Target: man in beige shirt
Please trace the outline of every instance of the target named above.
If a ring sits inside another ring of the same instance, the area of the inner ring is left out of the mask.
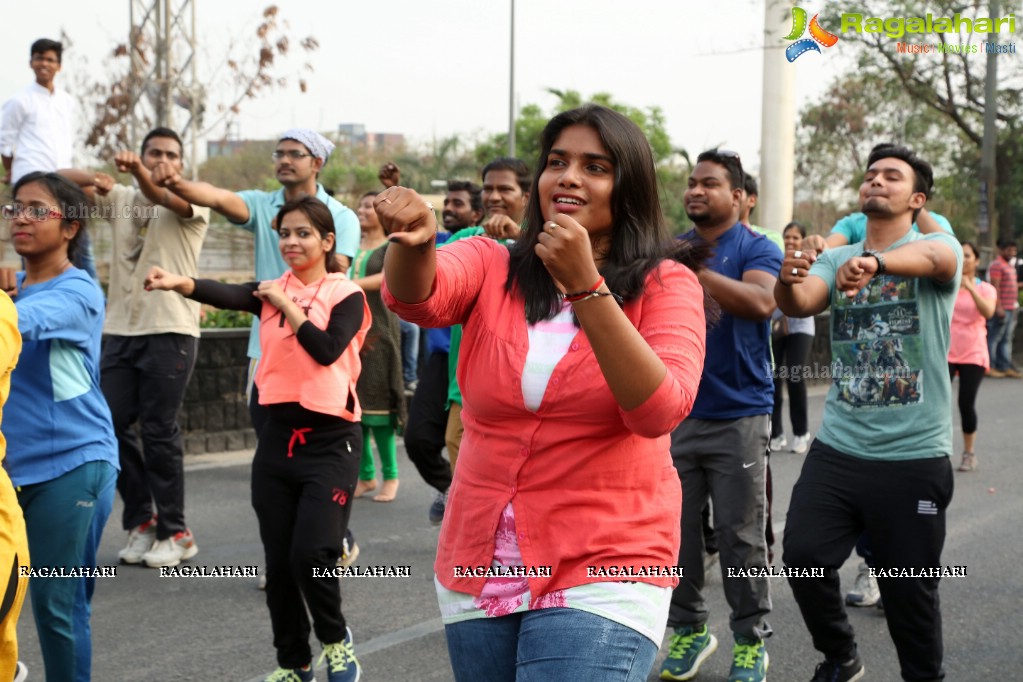
[[[197,546],[185,523],[182,432],[176,420],[195,361],[198,343],[200,305],[170,292],[146,292],[143,279],[153,266],[196,277],[199,254],[209,223],[209,209],[193,205],[151,182],[151,173],[165,163],[180,172],[183,166],[181,140],[173,130],[158,127],[147,134],[140,155],[121,151],[114,160],[119,171],[131,173],[139,188],[117,184],[110,176],[69,169],[61,173],[94,193],[97,212],[113,226],[112,256],[104,345],[101,360],[101,385],[112,413],[122,467],[117,485],[124,502],[123,526],[129,533],[127,546],[118,553],[121,562],[155,567],[173,566],[197,554]],[[131,427],[139,421],[142,448]]]

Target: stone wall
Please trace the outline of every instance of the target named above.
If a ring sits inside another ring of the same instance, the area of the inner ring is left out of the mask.
[[[185,450],[186,454],[240,450],[255,447],[255,434],[252,428],[245,397],[245,387],[248,369],[247,350],[249,333],[247,329],[203,329],[196,365],[187,390],[179,422],[184,432]]]

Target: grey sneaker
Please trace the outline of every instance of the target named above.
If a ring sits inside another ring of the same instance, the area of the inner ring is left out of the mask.
[[[851,606],[860,607],[867,607],[876,605],[880,599],[880,592],[875,578],[871,576],[869,567],[865,563],[861,563],[852,589],[846,596],[846,604]]]
[[[434,500],[429,509],[429,520],[432,525],[441,525],[443,520],[445,511],[448,494],[448,490],[443,492],[438,492]]]
[[[129,532],[127,546],[118,552],[118,557],[121,562],[127,564],[137,564],[141,563],[143,555],[150,551],[156,541],[156,518],[152,518]]]

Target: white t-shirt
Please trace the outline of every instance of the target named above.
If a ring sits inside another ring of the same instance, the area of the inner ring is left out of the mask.
[[[0,154],[13,157],[11,184],[16,183],[22,176],[35,171],[53,172],[73,166],[73,125],[78,106],[75,100],[63,90],[56,89],[51,93],[48,89],[34,82],[4,104],[0,126]]]

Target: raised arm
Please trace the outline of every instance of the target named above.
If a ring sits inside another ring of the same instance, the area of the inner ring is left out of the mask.
[[[231,222],[237,224],[247,223],[250,218],[250,212],[244,201],[237,193],[203,182],[186,180],[172,167],[161,162],[153,171],[150,180],[157,188],[166,188],[189,204],[208,207],[223,215]]]
[[[883,259],[884,267],[884,274],[909,278],[929,278],[940,284],[948,283],[954,279],[958,270],[960,257],[950,242],[940,239],[923,239],[910,242],[884,253],[880,257],[872,256],[855,256],[844,263],[836,273],[836,287],[851,297],[866,286],[872,276],[878,274]]]
[[[792,317],[806,317],[818,314],[828,307],[830,296],[829,285],[819,277],[809,277],[808,273],[812,263],[817,259],[814,251],[791,251],[786,252],[774,291],[774,297],[780,310],[786,315]]]
[[[164,206],[183,218],[191,218],[193,214],[192,205],[175,194],[165,187],[157,187],[152,180],[152,173],[147,169],[138,155],[128,150],[117,154],[114,161],[119,171],[131,173],[136,180],[141,191],[149,201],[156,205]],[[167,164],[161,162],[154,167],[154,172]]]
[[[437,226],[433,208],[413,190],[394,186],[377,195],[373,205],[391,243],[385,255],[384,278],[391,293],[399,301],[406,303],[418,303],[427,299],[433,287],[436,271],[436,252],[435,245]]]

